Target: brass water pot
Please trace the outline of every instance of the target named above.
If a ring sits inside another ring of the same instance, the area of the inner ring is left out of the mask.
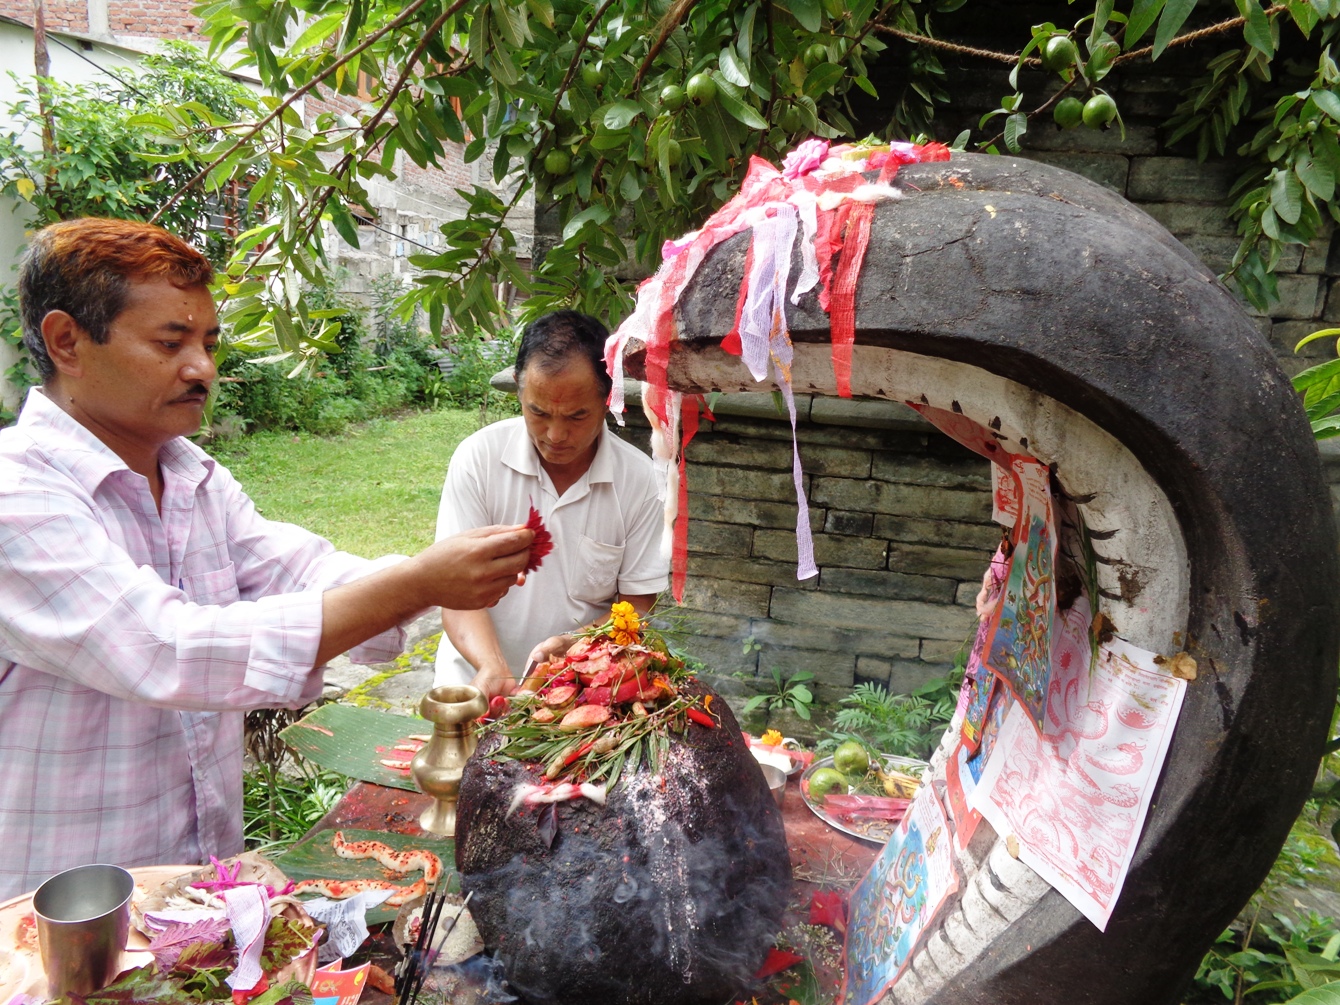
[[[450,685],[433,688],[423,697],[420,704],[420,715],[434,724],[434,732],[428,744],[416,754],[412,761],[411,773],[420,791],[434,797],[434,803],[420,816],[420,825],[424,831],[454,838],[460,785],[464,765],[477,746],[472,722],[487,713],[488,705],[481,691],[471,685]]]

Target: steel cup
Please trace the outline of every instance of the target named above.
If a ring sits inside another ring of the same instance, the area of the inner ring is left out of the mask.
[[[760,762],[759,766],[768,784],[772,796],[778,807],[783,807],[787,776],[786,772],[772,764]]]
[[[39,948],[48,984],[48,996],[54,998],[71,992],[86,995],[109,984],[119,974],[130,925],[130,903],[135,883],[129,872],[117,865],[95,864],[71,869],[53,876],[41,885],[33,896],[33,903]]]

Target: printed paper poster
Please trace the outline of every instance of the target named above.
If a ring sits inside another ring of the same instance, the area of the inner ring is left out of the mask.
[[[1184,695],[1185,682],[1164,672],[1153,661],[1153,655],[1117,639],[1101,647],[1091,674],[1087,602],[1082,599],[1062,618],[1063,641],[1058,642],[1041,737],[1021,705],[1012,705],[970,803],[1001,834],[1014,834],[1020,845],[1020,857],[1098,927],[1104,929],[1121,892],[1166,755]]]
[[[976,787],[976,780],[969,766],[970,755],[965,745],[961,741],[946,761],[946,798],[947,810],[952,822],[955,842],[959,850],[966,850],[983,818],[979,812],[970,808],[969,800]]]
[[[991,464],[992,481],[993,521],[1011,529],[1015,527],[1020,513],[1021,491],[1018,478],[1013,471],[999,463]]]
[[[1009,688],[1039,729],[1041,726],[1049,675],[1052,623],[1056,611],[1054,571],[1056,538],[1047,467],[1034,460],[1016,458],[1013,465],[1022,489],[1020,521],[1015,533],[1015,545],[1002,599],[995,615],[984,661]]]
[[[865,877],[851,894],[849,926],[844,947],[845,975],[840,1001],[847,1005],[868,1005],[896,980],[911,957],[919,939],[951,893],[959,888],[947,818],[931,785],[921,787],[908,812]]]

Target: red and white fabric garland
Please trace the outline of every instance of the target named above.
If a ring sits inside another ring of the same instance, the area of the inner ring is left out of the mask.
[[[696,231],[664,244],[661,268],[640,286],[635,310],[611,336],[606,346],[606,364],[614,380],[608,407],[623,424],[623,352],[630,339],[645,345],[644,409],[653,428],[653,455],[667,466],[665,544],[672,558],[672,591],[677,602],[682,602],[687,568],[687,493],[684,452],[697,429],[700,411],[698,395],[687,401],[667,385],[670,345],[680,337],[674,315],[676,303],[708,253],[720,243],[747,229],[751,234],[733,329],[723,337],[722,349],[740,356],[756,382],[775,381],[787,405],[793,433],[793,476],[797,498],[798,580],[817,575],[800,457],[796,441],[796,414],[791,377],[793,353],[786,313],[787,299],[794,305],[818,286],[818,303],[831,317],[833,367],[839,395],[850,398],[851,359],[855,336],[855,298],[876,204],[902,195],[890,182],[902,163],[948,160],[950,152],[940,144],[848,144],[832,146],[826,141],[811,138],[786,156],[781,170],[757,157],[752,158],[739,192]],[[792,288],[791,267],[797,238],[801,243],[801,270]],[[873,182],[864,175],[879,171]]]

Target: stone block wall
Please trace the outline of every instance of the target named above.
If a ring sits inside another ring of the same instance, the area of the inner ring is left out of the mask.
[[[796,514],[790,425],[769,394],[731,394],[716,399],[713,422],[704,422],[687,452],[690,515],[688,578],[683,611],[686,649],[710,668],[720,689],[741,694],[768,687],[774,667],[786,676],[805,669],[815,674],[816,701],[831,707],[858,682],[878,682],[897,692],[907,692],[949,672],[976,625],[973,603],[986,565],[1002,534],[991,520],[989,463],[940,434],[906,407],[893,402],[798,396],[798,438],[819,576],[804,581],[796,579]],[[645,449],[648,429],[640,413],[630,410],[624,435]]]

